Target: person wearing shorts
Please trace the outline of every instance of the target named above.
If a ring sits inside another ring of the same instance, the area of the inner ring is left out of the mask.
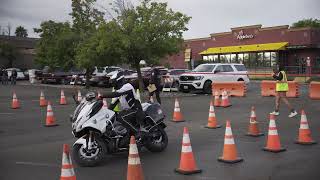
[[[286,96],[286,92],[289,90],[286,73],[280,68],[274,68],[273,71],[273,78],[277,81],[276,84],[276,97],[275,104],[276,106],[274,111],[269,114],[277,115],[276,116],[280,114],[279,111],[280,104],[280,100],[281,100],[287,105],[290,110],[290,114],[287,116],[290,117],[290,118],[296,116],[298,113],[296,111],[289,102]]]

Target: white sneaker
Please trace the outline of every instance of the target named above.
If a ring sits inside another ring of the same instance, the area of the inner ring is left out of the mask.
[[[274,111],[269,114],[277,116],[280,114],[278,111]]]
[[[291,118],[297,115],[298,114],[295,110],[294,112],[292,112],[287,116]]]

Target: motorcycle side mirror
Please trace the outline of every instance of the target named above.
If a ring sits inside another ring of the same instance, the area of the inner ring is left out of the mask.
[[[71,96],[73,97],[73,99],[77,105],[81,103],[77,100],[75,95]]]
[[[85,96],[86,100],[89,101],[90,101],[96,98],[96,94],[93,92],[88,92]]]

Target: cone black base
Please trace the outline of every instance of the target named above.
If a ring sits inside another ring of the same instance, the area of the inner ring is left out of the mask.
[[[221,125],[217,125],[214,127],[210,127],[206,125],[205,127],[204,125],[204,128],[213,129],[221,128],[222,126]]]
[[[60,126],[58,124],[55,124],[51,125],[43,125],[46,127],[51,127]]]
[[[234,163],[242,162],[244,160],[242,158],[238,158],[235,160],[225,160],[221,158],[223,157],[219,157],[218,160],[219,161],[221,162],[233,164]]]
[[[309,142],[305,142],[295,141],[296,144],[307,145],[313,145],[318,143],[314,141]]]
[[[247,133],[246,136],[257,137],[264,136],[264,133],[253,134]]]
[[[282,152],[287,150],[285,148],[275,149],[270,149],[266,147],[264,147],[263,150],[265,151],[274,152],[272,153],[277,153]]]
[[[197,174],[195,173],[200,173],[203,171],[200,169],[190,171],[186,171],[176,168],[174,171],[180,174],[186,175]]]
[[[180,120],[178,121],[174,120],[170,120],[173,122],[177,122],[175,123],[181,122],[185,122],[185,120]]]

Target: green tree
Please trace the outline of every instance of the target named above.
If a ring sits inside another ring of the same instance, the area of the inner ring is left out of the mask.
[[[187,30],[186,25],[191,18],[179,12],[175,12],[171,9],[168,8],[167,3],[160,3],[149,0],[143,0],[141,4],[134,8],[115,8],[116,10],[120,10],[119,16],[115,20],[117,23],[121,33],[121,48],[123,52],[121,55],[123,59],[137,70],[139,81],[139,86],[142,91],[143,89],[143,85],[139,62],[143,59],[149,64],[154,63],[165,56],[179,52],[181,50],[183,41],[182,33]]]
[[[104,22],[103,15],[104,17],[104,13],[98,10],[95,6],[96,0],[71,0],[72,12],[69,14],[72,18],[73,23],[73,27],[72,27],[74,31],[75,32],[80,35],[80,37],[84,39],[94,33],[99,25],[103,22]]]
[[[320,20],[318,19],[308,18],[310,19],[305,19],[297,21],[298,22],[293,23],[291,27],[295,28],[308,27],[320,28]]]
[[[6,42],[1,42],[0,45],[0,56],[1,56],[7,59],[8,60],[8,64],[7,67],[11,67],[13,66],[13,62],[16,58],[16,52],[17,54],[16,48],[12,45]]]
[[[67,70],[74,66],[75,62],[74,55],[75,57],[75,50],[78,43],[79,39],[78,35],[72,32],[70,24],[67,22],[63,23],[59,22],[55,22],[50,20],[41,23],[40,28],[34,30],[35,32],[40,34],[41,39],[37,42],[36,51],[36,57],[35,59],[37,63],[43,66],[49,66],[54,69],[55,68],[60,67]]]
[[[18,37],[27,37],[28,36],[27,31],[24,27],[20,26],[18,26],[15,31],[15,35]]]
[[[89,68],[86,66],[82,66],[85,64],[76,62],[75,56],[81,48],[78,47],[85,43],[96,31],[96,29],[101,22],[103,22],[103,13],[97,10],[94,6],[95,0],[71,0],[72,12],[68,15],[71,15],[73,21],[72,25],[67,22],[62,22],[46,21],[42,23],[40,28],[34,29],[36,33],[39,33],[41,38],[38,43],[36,49],[37,53],[36,60],[37,63],[43,66],[49,66],[53,68],[61,67],[67,70],[76,65],[82,68]]]
[[[76,62],[78,67],[82,67],[91,73],[93,66],[101,66],[112,65],[121,63],[121,53],[124,53],[121,49],[119,28],[117,27],[118,25],[112,21],[108,23],[102,23],[99,27],[96,33],[91,36],[86,40],[79,44],[77,49]],[[87,76],[88,81],[89,76]]]

